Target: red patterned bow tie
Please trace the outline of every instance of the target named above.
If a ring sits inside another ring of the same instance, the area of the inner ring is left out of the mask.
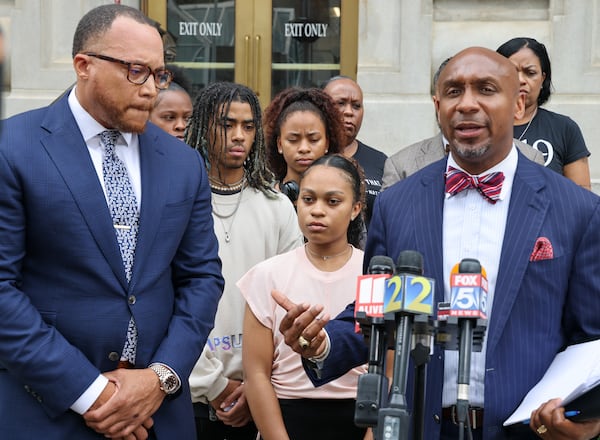
[[[502,172],[495,172],[478,177],[472,176],[458,169],[449,166],[445,175],[446,177],[445,192],[454,195],[468,188],[476,188],[490,203],[495,204],[499,199],[503,181],[506,178]]]

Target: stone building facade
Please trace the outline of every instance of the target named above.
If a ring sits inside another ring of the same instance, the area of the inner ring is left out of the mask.
[[[441,61],[465,47],[476,45],[494,49],[503,42],[515,36],[531,36],[545,43],[550,53],[553,72],[554,93],[546,108],[568,115],[579,124],[591,153],[590,165],[594,191],[600,193],[600,44],[600,0],[357,0],[359,10],[357,79],[365,93],[365,118],[360,137],[363,141],[389,154],[416,141],[433,135],[437,130],[430,96],[432,75]],[[3,117],[50,103],[75,81],[71,63],[72,36],[79,18],[92,7],[111,2],[107,0],[0,0],[0,23],[7,38],[9,55],[5,73]],[[141,0],[121,0],[123,4],[141,8]]]

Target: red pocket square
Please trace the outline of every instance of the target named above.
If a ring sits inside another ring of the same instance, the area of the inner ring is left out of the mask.
[[[541,261],[551,259],[553,258],[553,248],[551,243],[549,239],[545,237],[539,237],[536,241],[532,252],[530,256],[530,261]]]

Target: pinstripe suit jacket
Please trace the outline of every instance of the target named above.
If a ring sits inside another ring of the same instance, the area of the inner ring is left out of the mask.
[[[554,172],[531,162],[519,154],[504,237],[488,237],[503,244],[492,316],[488,325],[485,388],[484,438],[496,440],[512,438],[535,438],[533,433],[518,437],[507,434],[502,427],[502,423],[541,377],[558,351],[565,345],[600,336],[600,210],[600,198]],[[436,280],[435,303],[443,301],[445,281],[443,277],[442,222],[445,160],[440,160],[380,194],[375,206],[365,254],[365,265],[376,255],[387,255],[396,259],[402,250],[417,250],[424,255],[425,275]],[[333,346],[321,378],[326,381],[335,372],[367,355],[364,349],[348,351],[348,347],[360,347],[360,340],[347,327],[352,311],[350,307],[345,313],[346,320],[335,320],[328,329]],[[439,438],[440,425],[434,422],[434,415],[440,415],[443,374],[443,351],[437,348],[428,366],[425,421],[425,439]],[[547,237],[553,245],[554,259],[529,262],[537,237]]]

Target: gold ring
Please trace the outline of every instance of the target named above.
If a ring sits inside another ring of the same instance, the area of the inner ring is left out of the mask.
[[[548,431],[545,425],[543,423],[542,425],[538,427],[536,431],[539,435],[543,435],[544,434]]]
[[[304,336],[299,336],[298,341],[299,344],[302,350],[303,350],[307,349],[310,345],[310,342],[303,337]]]

